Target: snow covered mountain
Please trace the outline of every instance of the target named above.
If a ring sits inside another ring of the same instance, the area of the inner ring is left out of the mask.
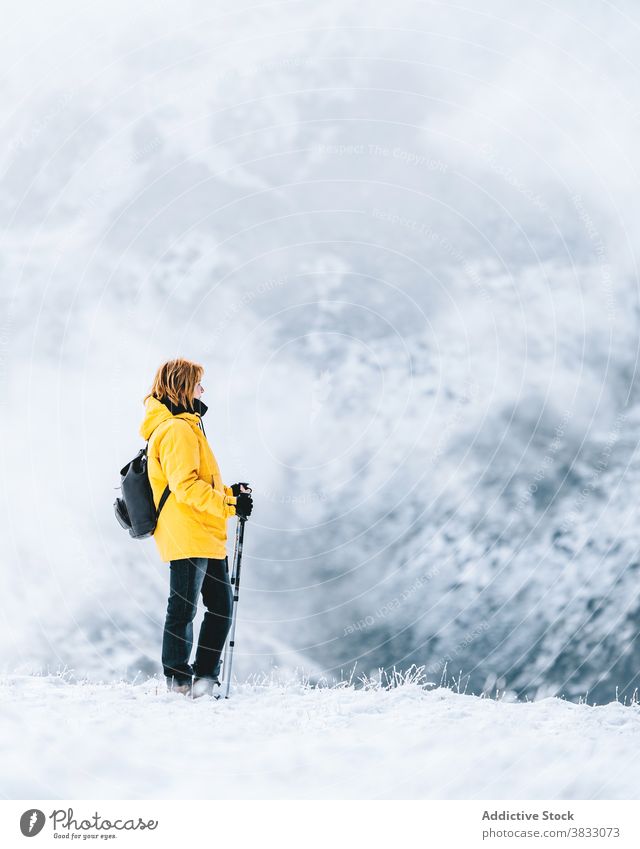
[[[4,122],[1,168],[0,361],[2,509],[2,669],[28,671],[67,665],[96,680],[156,673],[168,577],[151,543],[132,543],[115,524],[111,511],[118,468],[137,450],[141,403],[157,364],[179,352],[206,365],[207,432],[227,481],[251,479],[257,502],[247,537],[238,646],[240,674],[280,665],[339,677],[342,670],[423,664],[437,677],[444,667],[462,671],[475,691],[611,699],[638,686],[636,641],[640,628],[636,508],[640,477],[638,458],[637,139],[636,10],[632,3],[517,7],[499,0],[471,9],[445,3],[303,2],[258,7],[243,3],[139,3],[134,16],[126,3],[8,7],[2,42]]]

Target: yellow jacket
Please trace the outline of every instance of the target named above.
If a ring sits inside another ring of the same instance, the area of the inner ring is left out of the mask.
[[[148,442],[148,473],[156,507],[166,486],[172,490],[160,514],[154,537],[163,561],[196,557],[223,559],[226,555],[226,520],[235,514],[235,498],[230,487],[223,485],[218,463],[198,423],[201,416],[195,413],[172,414],[166,406],[151,396],[145,403],[146,412],[140,428],[140,435]]]

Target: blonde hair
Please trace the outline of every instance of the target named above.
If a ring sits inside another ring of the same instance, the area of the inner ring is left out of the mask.
[[[193,411],[193,401],[195,389],[204,374],[204,368],[199,364],[182,358],[178,358],[166,362],[158,368],[150,391],[144,398],[145,403],[150,396],[160,400],[165,396],[173,403],[184,407],[189,410]]]

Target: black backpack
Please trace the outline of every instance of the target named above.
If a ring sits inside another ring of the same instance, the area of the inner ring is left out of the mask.
[[[120,470],[122,498],[117,498],[114,503],[115,516],[121,526],[135,539],[142,539],[152,536],[156,528],[159,515],[170,493],[168,485],[163,492],[157,509],[154,502],[152,490],[148,476],[147,461],[147,444],[135,457]]]

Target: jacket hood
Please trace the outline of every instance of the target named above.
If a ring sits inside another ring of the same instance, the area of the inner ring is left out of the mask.
[[[145,406],[145,414],[140,427],[139,432],[144,440],[148,441],[153,431],[163,422],[168,419],[175,418],[166,405],[152,396],[147,399]],[[181,412],[176,416],[199,424],[200,417],[197,413]]]

